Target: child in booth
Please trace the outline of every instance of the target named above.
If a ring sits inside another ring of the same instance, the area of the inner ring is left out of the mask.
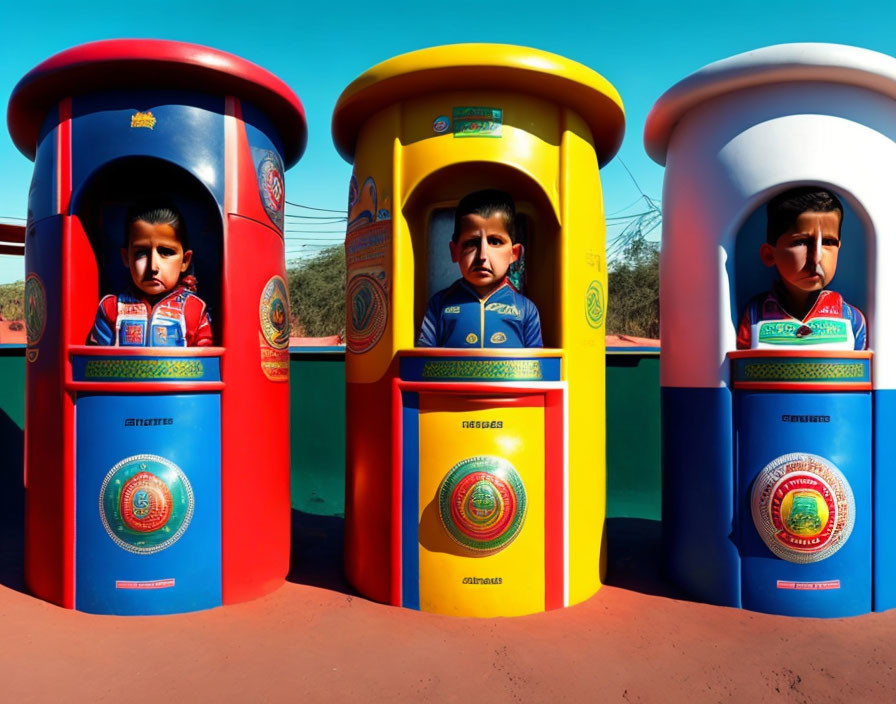
[[[126,219],[126,247],[121,250],[122,260],[131,273],[132,287],[130,291],[116,295],[107,295],[100,301],[93,328],[88,337],[88,344],[115,346],[212,346],[212,333],[209,314],[205,302],[195,294],[195,278],[186,274],[193,254],[187,247],[186,226],[180,213],[171,205],[157,204],[137,205],[129,210]]]
[[[487,347],[521,348],[542,346],[539,314],[534,304],[512,286],[506,275],[511,264],[519,259],[523,247],[514,240],[515,203],[509,194],[498,190],[484,190],[471,193],[460,201],[455,212],[455,222],[450,249],[452,261],[457,263],[462,277],[432,297],[428,305],[417,342],[418,347],[480,348]]]
[[[865,320],[860,310],[844,301],[841,295],[825,288],[834,277],[841,242],[840,237],[843,214],[843,206],[834,194],[822,188],[809,186],[791,189],[773,198],[767,205],[767,241],[760,246],[760,258],[766,266],[776,268],[779,277],[772,289],[751,299],[742,315],[737,336],[737,349],[786,347],[840,350],[859,350],[868,349]]]

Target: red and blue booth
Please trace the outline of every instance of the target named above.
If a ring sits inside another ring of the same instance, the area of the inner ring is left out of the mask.
[[[663,520],[670,576],[694,597],[708,602],[794,616],[849,616],[896,606],[896,539],[889,525],[889,500],[895,493],[896,364],[896,308],[886,305],[896,214],[891,204],[896,185],[891,166],[896,158],[896,59],[866,49],[828,44],[793,44],[763,48],[708,65],[669,89],[655,104],[645,127],[646,151],[666,168],[663,202],[664,227],[661,260],[661,375],[663,426]],[[765,204],[778,193],[808,184],[834,192],[844,204],[839,261],[831,288],[865,313],[871,351],[857,350],[847,335],[832,327],[825,335],[809,334],[791,321],[776,323],[757,338],[763,348],[735,351],[738,320],[751,297],[772,287],[773,270],[761,264],[758,251],[766,236]]]
[[[283,241],[284,170],[299,161],[307,133],[302,105],[293,92],[274,75],[238,57],[201,46],[158,40],[111,40],[71,48],[41,63],[18,83],[9,102],[8,125],[15,145],[36,163],[29,196],[26,242],[26,582],[33,594],[62,606],[95,613],[152,614],[197,610],[258,597],[280,586],[288,570],[290,523],[289,474],[288,312]],[[127,290],[131,277],[121,261],[127,207],[137,198],[163,197],[177,206],[186,221],[198,292],[211,310],[214,347],[89,347],[85,344],[101,296]]]

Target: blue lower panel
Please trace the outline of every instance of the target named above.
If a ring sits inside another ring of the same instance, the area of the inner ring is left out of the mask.
[[[734,398],[735,439],[737,462],[737,514],[743,578],[742,607],[764,612],[798,616],[835,617],[862,614],[871,610],[871,392],[798,392],[780,393],[735,391]],[[845,535],[843,525],[834,521],[834,516],[846,517],[843,479],[854,497],[854,523],[848,539],[831,541],[828,535]],[[759,502],[756,521],[751,507],[754,486],[777,488]],[[786,474],[762,473],[769,464],[788,469]],[[805,455],[815,455],[820,465],[800,458]],[[834,552],[824,546],[836,543],[841,546]],[[814,479],[821,476],[830,491]],[[765,541],[759,531],[766,530]],[[829,469],[832,465],[842,476]]]
[[[210,608],[221,604],[220,395],[198,393],[165,395],[83,395],[76,400],[76,609],[94,613],[135,615],[175,613]]]
[[[874,503],[873,544],[874,610],[880,611],[896,607],[896,532],[893,528],[894,502],[896,498],[896,390],[877,390],[873,393],[874,407],[874,484],[873,489]]]
[[[420,610],[419,562],[419,538],[418,533],[419,511],[419,396],[416,392],[403,395],[402,422],[402,505],[401,509],[402,523],[401,543],[402,557],[402,607]]]
[[[731,393],[727,388],[696,389],[664,387],[662,393],[663,492],[662,516],[667,565],[671,578],[694,598],[710,603],[740,607],[740,563],[736,545],[732,537],[734,530],[734,483],[732,437]]]

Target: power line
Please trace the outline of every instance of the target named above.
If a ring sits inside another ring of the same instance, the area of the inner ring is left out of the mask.
[[[347,210],[338,210],[332,209],[320,208],[309,206],[304,205],[286,200],[286,204],[296,207],[309,210],[323,212],[339,213],[345,215]]]
[[[296,218],[304,220],[320,220],[342,222],[347,221],[347,217],[340,217],[338,218],[334,216],[318,216],[298,215],[294,214],[286,213],[286,217],[291,218]]]

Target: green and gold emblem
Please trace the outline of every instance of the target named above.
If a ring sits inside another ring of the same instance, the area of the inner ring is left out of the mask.
[[[274,276],[268,281],[263,290],[259,307],[260,325],[265,339],[272,348],[280,350],[288,348],[290,331],[289,304],[286,283],[282,277]]]
[[[601,327],[604,319],[605,303],[603,287],[600,281],[594,279],[589,286],[585,295],[585,307],[586,319],[590,327],[597,329]]]

